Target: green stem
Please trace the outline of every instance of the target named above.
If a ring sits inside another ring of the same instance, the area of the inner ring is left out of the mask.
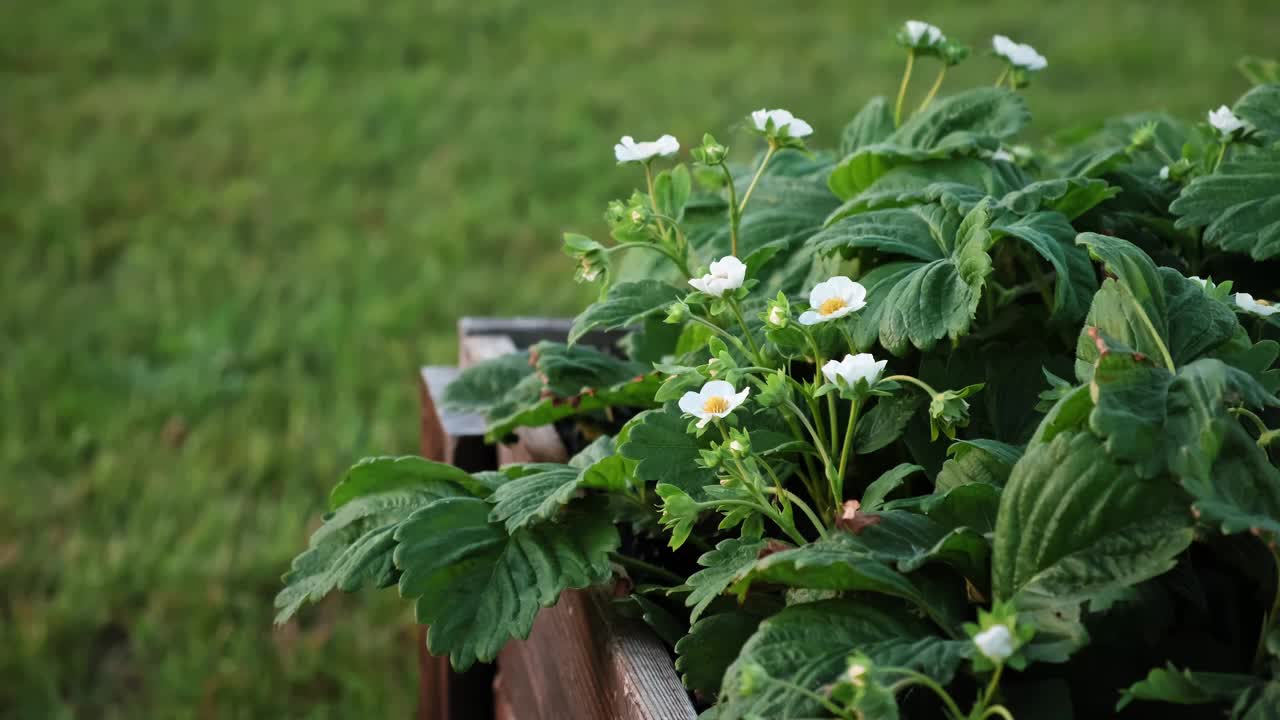
[[[1006,65],[997,79],[994,84],[994,86],[999,87],[1003,85],[1010,72],[1010,68]]]
[[[880,668],[882,673],[895,673],[905,675],[908,679],[894,684],[889,690],[894,693],[911,685],[921,685],[930,689],[940,698],[953,717],[959,720],[965,717],[949,694],[937,683],[931,678],[923,674],[907,668],[898,667]]]
[[[1229,413],[1248,418],[1254,425],[1260,435],[1266,434],[1269,430],[1262,419],[1257,415],[1248,409],[1241,407],[1229,408]]]
[[[659,244],[648,242],[628,242],[615,245],[605,250],[610,253],[621,250],[637,248],[648,249],[661,253],[673,262],[686,278],[691,278],[692,275],[684,260],[680,258],[663,246]]]
[[[651,167],[651,161],[645,161],[643,164],[645,172],[648,191],[651,202],[651,206],[657,218],[659,230],[665,242],[667,235],[667,231],[665,223],[661,220],[661,212],[657,204],[656,199],[655,184]]]
[[[1003,664],[1001,663],[996,665],[995,670],[984,693],[981,698],[979,704],[975,709],[975,714],[987,708],[992,698],[999,683],[1003,668]],[[978,716],[985,717],[985,713]]]
[[[682,585],[686,580],[677,574],[659,566],[631,557],[618,553],[610,553],[610,558],[619,565],[629,569],[659,577],[675,585]]]
[[[755,340],[753,335],[748,327],[737,301],[733,299],[728,299],[727,304],[736,318],[745,335],[752,350],[752,356],[759,364],[763,365],[764,361],[759,347]]]
[[[859,404],[855,399],[851,403],[850,415],[848,421],[838,469],[838,477],[841,484],[839,488],[840,493],[836,501],[838,505],[843,498],[843,483],[845,476],[848,460],[852,453],[854,430],[860,409]]]
[[[921,388],[932,397],[939,395],[939,393],[927,383],[914,377],[902,375],[894,375],[883,379],[882,381],[899,381],[911,383]]]
[[[902,108],[912,72],[914,63],[915,54],[914,49],[908,49],[907,60],[897,97],[895,105],[894,118],[895,127],[901,126],[901,118]]]
[[[765,156],[756,171],[743,196],[738,208],[738,212],[739,218],[743,214],[753,192],[766,167],[777,150],[777,146],[771,139]]]
[[[1221,144],[1215,163],[1211,172],[1216,172],[1223,161],[1229,142],[1223,141]]]
[[[731,254],[736,257],[738,252],[738,230],[740,218],[734,180],[730,171],[726,165],[722,163],[720,166],[725,177],[729,195],[729,208],[731,243]]]
[[[990,716],[999,716],[1005,720],[1015,720],[1012,714],[1003,705],[997,705],[989,707],[983,712],[979,720],[983,720]]]
[[[763,678],[768,681],[805,696],[819,703],[828,711],[832,713],[837,717],[844,717],[844,711],[825,697],[808,689],[793,683],[766,675]]]
[[[814,445],[818,452],[824,464],[829,466],[831,461],[825,450],[825,443],[804,414],[793,402],[788,401],[784,404],[794,413],[796,418],[802,423],[809,432],[814,441]]]
[[[780,492],[784,494],[794,503],[799,506],[820,534],[825,535],[827,527],[820,519],[809,505],[801,498],[794,493],[781,487],[779,483]]]
[[[925,98],[916,111],[917,114],[922,112],[929,106],[939,90],[943,82],[949,66],[944,63],[939,72],[933,84]]]
[[[711,329],[733,343],[744,356],[750,357],[751,354],[749,350],[738,338],[719,326],[705,319],[691,313],[689,318]]]

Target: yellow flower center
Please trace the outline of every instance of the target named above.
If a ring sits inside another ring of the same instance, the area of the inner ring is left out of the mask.
[[[841,298],[837,297],[833,297],[826,300],[819,306],[818,311],[821,316],[828,316],[846,307],[847,303]]]
[[[1269,301],[1264,299],[1258,299],[1254,302],[1265,307],[1266,306],[1270,306],[1273,304]]]
[[[710,414],[723,413],[729,409],[729,402],[727,398],[719,396],[715,396],[706,400],[703,407],[703,411]]]

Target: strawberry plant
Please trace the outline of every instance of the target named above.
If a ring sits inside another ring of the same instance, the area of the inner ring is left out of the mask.
[[[1031,115],[1018,91],[1049,65],[1032,47],[995,36],[995,84],[941,96],[947,71],[972,53],[931,25],[912,20],[897,34],[907,61],[896,97],[871,99],[826,151],[809,147],[819,132],[787,110],[759,110],[745,119],[759,152],[743,166],[709,133],[681,164],[677,139],[620,140],[614,155],[644,186],[606,209],[611,243],[571,234],[563,242],[581,281],[600,284],[601,297],[577,318],[567,343],[547,343],[471,367],[446,392],[451,406],[487,415],[492,442],[523,426],[554,425],[577,452],[567,464],[527,464],[474,474],[417,458],[370,458],[354,466],[333,491],[325,523],[295,562],[278,599],[281,621],[328,592],[395,585],[429,627],[428,648],[460,668],[493,660],[506,641],[528,636],[536,615],[564,592],[626,577],[633,594],[619,603],[650,620],[673,645],[677,668],[709,717],[1087,718],[1158,711],[1161,717],[1280,717],[1279,472],[1271,454],[1280,415],[1280,307],[1272,306],[1280,265],[1280,84],[1261,84],[1196,124],[1153,113],[1121,117],[1035,148],[1015,143]],[[623,336],[615,352],[578,344],[593,329]],[[922,67],[937,72],[917,103],[907,101]]]

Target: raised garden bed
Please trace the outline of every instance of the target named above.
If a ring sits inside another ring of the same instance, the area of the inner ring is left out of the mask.
[[[674,670],[670,651],[643,622],[619,615],[605,589],[565,591],[556,605],[539,613],[528,640],[511,641],[498,657],[495,669],[475,668],[460,676],[449,669],[448,658],[431,657],[425,650],[425,628],[420,630],[420,720],[447,720],[493,716],[499,720],[677,720],[696,717],[693,707]],[[547,340],[563,341],[571,324],[564,320],[465,318],[459,322],[459,366],[427,366],[420,371],[423,456],[475,472],[517,462],[564,462],[570,455],[555,430],[549,426],[517,429],[515,441],[494,446],[484,444],[484,417],[443,410],[439,395],[461,368]],[[598,333],[584,342],[611,346],[614,336]],[[492,677],[491,689],[483,684]]]

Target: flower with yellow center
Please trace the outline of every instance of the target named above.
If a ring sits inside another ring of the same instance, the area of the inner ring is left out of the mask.
[[[809,300],[812,309],[801,314],[798,319],[801,324],[813,325],[842,317],[865,307],[866,290],[864,286],[844,276],[836,276],[815,286],[811,292]]]
[[[679,408],[685,413],[699,419],[698,427],[703,427],[712,420],[722,418],[728,415],[744,402],[749,393],[750,388],[745,388],[739,392],[730,383],[720,380],[713,380],[704,384],[700,391],[690,391],[685,393],[678,402]]]
[[[1251,294],[1245,293],[1235,293],[1235,300],[1236,306],[1245,311],[1259,316],[1266,317],[1273,315],[1280,311],[1280,307],[1273,305],[1270,301],[1259,299],[1255,300]]]

